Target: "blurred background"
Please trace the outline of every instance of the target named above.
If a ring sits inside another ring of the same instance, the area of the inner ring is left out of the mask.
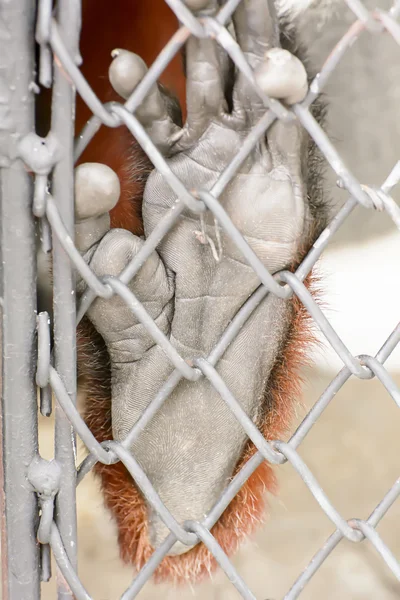
[[[344,518],[367,518],[400,474],[400,413],[380,382],[350,379],[312,429],[298,451]],[[398,266],[400,257],[400,235],[387,214],[357,208],[323,256],[319,265],[325,313],[337,332],[353,354],[375,354],[398,322],[400,285]],[[325,95],[329,102],[328,133],[345,162],[362,183],[380,186],[400,157],[400,49],[389,35],[364,33],[347,53],[327,85]],[[293,468],[287,464],[277,469],[281,492],[277,498],[269,497],[265,527],[241,549],[233,561],[258,599],[280,600],[334,528]],[[123,566],[119,559],[114,526],[104,508],[96,481],[89,475],[78,488],[79,552],[79,576],[95,600],[118,599],[133,577],[132,569]],[[400,584],[367,541],[357,545],[344,541],[338,546],[301,595],[302,600],[393,600],[400,597]],[[343,2],[324,1],[324,7],[309,10],[299,23],[302,40],[309,50],[312,62],[318,69],[355,18]],[[302,407],[298,408],[297,423],[301,420],[343,365],[321,337],[321,345],[313,355],[314,366],[306,370]],[[240,596],[220,571],[211,581],[193,588],[172,589],[167,586],[146,585],[140,596],[144,600],[162,596],[167,600],[178,597],[183,599],[232,600]],[[396,502],[378,527],[378,532],[400,560],[400,502]],[[327,169],[327,187],[334,213],[346,199],[345,193],[336,186],[336,175]],[[52,455],[52,421],[41,419],[41,449],[46,458]],[[386,363],[394,379],[400,386],[400,352],[398,348]],[[43,585],[43,599],[48,600],[57,597],[53,581]],[[368,1],[364,4],[369,8],[389,9],[390,3],[383,0]],[[399,201],[397,188],[392,195]]]

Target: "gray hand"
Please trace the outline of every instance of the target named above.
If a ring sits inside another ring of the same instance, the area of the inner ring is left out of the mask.
[[[220,228],[208,211],[201,224],[199,216],[186,209],[177,224],[131,282],[129,287],[184,359],[207,357],[238,310],[261,283],[228,236]],[[205,377],[196,383],[182,381],[131,449],[169,510],[180,521],[203,518],[218,498],[230,478],[247,442],[245,432]],[[228,64],[212,40],[190,39],[187,45],[187,122],[182,129],[173,122],[161,92],[156,86],[136,114],[155,143],[166,155],[170,168],[188,189],[210,189],[240,148],[244,138],[265,110],[258,96],[241,74],[235,78],[229,114],[224,92],[228,77]],[[218,200],[267,269],[273,274],[293,263],[308,232],[309,217],[303,178],[302,153],[306,151],[304,135],[296,124],[275,124],[258,144]],[[117,295],[109,301],[97,299],[87,314],[105,342],[112,362],[112,422],[114,439],[123,439],[173,371],[173,364]],[[291,305],[270,295],[251,316],[217,365],[217,370],[249,416],[257,423],[263,410],[263,396],[269,376],[291,320]],[[109,229],[108,210],[115,204],[117,183],[107,168],[85,164],[77,170],[77,241],[97,276],[119,274],[145,242],[125,230]],[[247,0],[238,7],[234,21],[237,40],[256,73],[258,81],[266,93],[292,102],[303,98],[306,88],[306,74],[300,62],[284,50],[270,48],[277,45],[266,0]],[[143,200],[144,236],[148,236],[177,199],[159,172],[153,171],[148,179]],[[116,90],[126,98],[146,71],[139,57],[120,50],[110,68],[110,78]],[[157,546],[169,532],[149,508],[150,542]],[[170,553],[180,553],[189,549],[177,543]],[[251,22],[251,14],[258,14],[257,23]],[[97,201],[89,203],[88,194]]]

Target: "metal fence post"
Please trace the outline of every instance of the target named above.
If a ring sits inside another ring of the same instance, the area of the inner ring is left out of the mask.
[[[54,346],[55,366],[73,403],[76,404],[76,325],[75,302],[75,281],[73,266],[64,251],[56,235],[53,235],[53,274]],[[53,174],[53,195],[64,223],[73,240],[74,234],[74,167],[73,150],[75,115],[75,88],[59,64],[54,61],[54,76],[51,129],[62,147],[62,158],[55,166]],[[62,479],[56,503],[56,519],[66,552],[73,567],[77,569],[76,542],[76,445],[74,429],[57,403],[55,411],[56,418],[55,439],[55,457],[61,466],[65,475]],[[58,3],[57,16],[61,34],[68,49],[76,60],[79,53],[78,46],[80,27],[80,0],[65,0]],[[74,598],[63,577],[59,573],[58,580],[58,598],[64,600]]]
[[[35,0],[0,0],[0,160],[3,312],[2,329],[3,366],[2,373],[2,511],[2,576],[3,600],[37,600],[40,596],[39,573],[39,547],[36,540],[37,510],[36,496],[27,479],[27,470],[38,449],[37,432],[37,401],[35,380],[36,314],[36,262],[34,220],[31,209],[32,195],[31,179],[21,160],[17,158],[17,145],[21,137],[33,130],[34,110],[32,83],[34,79],[34,27]]]

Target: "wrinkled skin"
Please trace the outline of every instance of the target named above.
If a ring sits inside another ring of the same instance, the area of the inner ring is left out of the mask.
[[[208,355],[240,308],[259,287],[260,281],[234,244],[208,212],[204,216],[206,233],[221,255],[216,257],[209,242],[202,239],[199,215],[185,210],[177,223],[128,286],[180,354],[188,360]],[[204,518],[227,484],[248,440],[242,427],[206,378],[194,383],[182,380],[133,446],[132,451],[167,507],[178,521]],[[160,92],[154,89],[150,100],[141,107],[138,116],[154,141],[164,153],[171,169],[189,190],[210,189],[224,168],[238,152],[244,138],[265,111],[258,95],[241,75],[236,75],[232,95],[228,103],[224,93],[228,67],[213,41],[191,39],[187,45],[187,121],[182,130],[169,116]],[[306,141],[300,125],[276,123],[260,141],[219,198],[221,204],[267,269],[273,274],[292,265],[309,235],[311,218],[306,200],[303,166]],[[96,299],[87,315],[105,341],[111,362],[112,386],[112,425],[114,439],[122,441],[174,369],[169,359],[118,296],[108,301]],[[269,295],[242,328],[217,365],[216,369],[248,415],[257,423],[262,409],[263,392],[290,322],[291,310],[287,302]],[[118,275],[142,246],[144,240],[122,229],[109,230],[108,212],[114,204],[112,200],[100,216],[95,202],[93,208],[77,206],[77,213],[85,216],[77,224],[77,241],[87,261],[98,276]],[[236,38],[252,67],[256,68],[262,63],[265,51],[278,45],[267,1],[249,0],[241,3],[234,20]],[[146,238],[176,201],[176,197],[160,173],[154,170],[147,181],[143,201],[143,223]],[[170,532],[148,506],[150,543],[158,546]],[[184,553],[188,548],[176,542],[170,554]],[[84,202],[85,194],[77,194],[77,202]],[[215,227],[220,231],[220,245]]]

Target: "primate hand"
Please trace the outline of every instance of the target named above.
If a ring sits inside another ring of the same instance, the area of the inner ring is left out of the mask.
[[[187,208],[129,284],[129,288],[184,360],[191,364],[200,357],[207,358],[238,311],[262,283],[211,211],[196,213]],[[232,477],[249,441],[244,430],[206,376],[195,382],[183,378],[130,449],[168,509],[179,522],[204,519]],[[187,96],[187,121],[181,128],[169,111],[171,103],[156,85],[135,114],[153,141],[163,153],[172,172],[190,191],[212,191],[224,169],[237,155],[246,136],[266,111],[258,93],[241,73],[232,74],[231,65],[214,40],[190,38],[186,46]],[[309,238],[313,219],[308,205],[306,163],[309,141],[297,122],[277,122],[263,136],[217,199],[245,240],[272,275],[294,264]],[[87,315],[105,343],[111,363],[111,411],[113,439],[122,441],[176,367],[118,294],[110,300],[96,299]],[[260,427],[277,410],[268,394],[271,375],[282,354],[294,316],[293,303],[269,294],[245,323],[215,368],[250,418]],[[113,172],[101,165],[83,164],[76,171],[77,244],[97,276],[118,276],[146,242],[123,229],[109,229],[108,213],[118,198],[118,183]],[[265,93],[291,103],[303,99],[306,88],[306,73],[297,58],[280,48],[267,0],[246,0],[239,4],[233,19],[235,37]],[[145,238],[149,236],[162,218],[178,201],[161,172],[153,170],[148,178],[142,204]],[[146,71],[140,57],[124,51],[116,51],[109,76],[116,91],[127,98]],[[144,534],[152,547],[157,547],[170,532],[148,505]],[[240,521],[245,533],[251,526],[251,506],[238,506],[232,538],[240,539]],[[190,549],[177,541],[166,560],[179,560]],[[129,560],[138,564],[135,547]],[[123,528],[122,515],[116,519]],[[279,85],[288,73],[285,86]]]

